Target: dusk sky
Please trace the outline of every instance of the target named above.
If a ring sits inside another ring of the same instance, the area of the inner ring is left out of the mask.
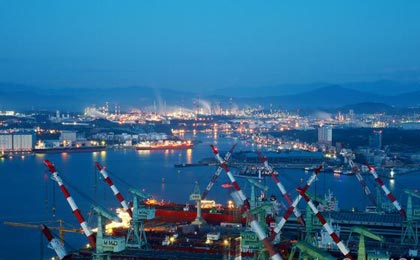
[[[293,83],[370,81],[385,79],[420,81],[420,1],[388,1],[382,0],[360,1],[179,1],[138,0],[110,1],[75,1],[32,1],[0,0],[0,82],[20,83],[44,87],[86,87],[143,86],[190,90],[245,86],[257,87]]]

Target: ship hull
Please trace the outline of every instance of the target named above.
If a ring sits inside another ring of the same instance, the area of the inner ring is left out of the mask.
[[[37,153],[41,153],[39,154],[46,153],[46,154],[53,153],[71,153],[90,152],[96,152],[105,151],[107,147],[103,146],[99,146],[97,147],[73,147],[75,148],[69,147],[47,148],[43,149],[33,149],[32,152]]]

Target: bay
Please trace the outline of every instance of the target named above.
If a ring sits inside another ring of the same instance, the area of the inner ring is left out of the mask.
[[[89,213],[93,203],[113,210],[120,205],[106,183],[101,179],[94,162],[99,162],[106,167],[112,179],[127,201],[133,199],[127,191],[130,186],[143,190],[159,200],[190,203],[189,196],[193,191],[195,183],[199,183],[202,192],[214,173],[216,167],[195,167],[175,168],[173,164],[196,162],[205,157],[214,157],[209,144],[214,144],[222,151],[227,151],[237,141],[210,135],[198,135],[199,142],[192,150],[138,151],[131,149],[109,150],[105,152],[37,155],[0,159],[0,176],[2,205],[0,209],[0,220],[27,223],[43,223],[53,226],[58,226],[48,222],[61,219],[78,229],[78,224],[57,184],[52,180],[43,161],[47,159],[54,163],[59,174],[65,181],[67,187],[88,223],[95,223],[93,216]],[[2,225],[0,227],[0,260],[29,259],[49,259],[55,253],[46,246],[46,240],[38,229]],[[364,210],[370,201],[365,197],[355,176],[348,176],[328,174],[321,174],[311,189],[311,193],[324,194],[330,188],[339,201],[340,208]],[[384,179],[385,183],[395,195],[401,204],[405,205],[407,198],[402,189],[418,189],[417,173],[396,176],[395,180]],[[280,179],[293,198],[297,195],[295,188],[303,185],[312,173],[306,173],[300,169],[279,169]],[[230,198],[229,191],[219,185],[230,181],[223,172],[217,183],[207,197],[225,205]],[[65,233],[67,250],[74,250],[86,244],[87,240],[82,233]],[[270,187],[268,195],[274,194],[281,200],[281,194],[268,176],[263,182]],[[243,178],[237,178],[238,182],[246,194],[250,194],[250,184]],[[377,186],[371,176],[365,176],[366,181],[374,194]],[[254,149],[247,142],[239,142],[236,151]],[[305,205],[302,201],[300,205],[302,209]]]

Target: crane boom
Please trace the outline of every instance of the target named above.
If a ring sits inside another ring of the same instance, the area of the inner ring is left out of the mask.
[[[285,213],[281,220],[277,223],[276,227],[273,230],[273,232],[270,238],[270,240],[274,240],[277,235],[281,230],[287,221],[288,219],[294,211],[298,204],[302,198],[302,197],[299,193],[298,195]],[[308,180],[306,184],[302,190],[305,192],[309,189],[310,185],[315,181],[317,176],[320,172],[322,168],[322,165],[317,168]]]
[[[389,190],[381,179],[376,172],[375,168],[369,165],[367,165],[368,168],[371,174],[372,174],[376,181],[380,186],[388,198],[394,206],[399,212],[403,219],[406,219],[407,217],[405,210],[402,208],[400,204],[393,195],[390,190]]]
[[[277,174],[278,176],[278,174],[268,163],[268,162],[267,158],[263,156],[261,152],[258,152],[257,154],[260,160],[263,164],[265,169],[269,172],[274,182],[275,182],[281,193],[289,205],[290,207],[293,203],[289,195],[284,187],[276,175]],[[302,218],[301,213],[297,207],[293,207],[293,212],[294,214],[297,218],[300,223],[304,226],[305,224],[303,217]]]
[[[216,159],[220,162],[221,166],[228,176],[231,182],[233,187],[234,187],[239,198],[244,207],[246,215],[252,229],[257,235],[259,239],[263,244],[270,256],[271,260],[282,260],[282,258],[278,252],[276,252],[271,242],[261,227],[258,222],[253,216],[250,211],[250,204],[248,200],[242,191],[240,187],[236,181],[233,175],[230,171],[227,165],[220,156],[218,151],[215,146],[211,145],[212,150],[215,155]]]
[[[219,165],[217,169],[209,183],[203,193],[201,197],[202,200],[204,200],[207,196],[213,186],[217,180],[223,169],[220,165]],[[236,142],[226,154],[224,158],[223,157],[223,162],[227,163],[229,160],[234,150],[237,145],[237,143]]]
[[[107,172],[105,167],[104,167],[98,162],[96,162],[96,166],[104,178],[104,181],[108,183],[109,186],[120,203],[126,212],[128,212],[129,215],[132,219],[132,213],[131,208],[130,208],[125,200],[122,195],[112,181]]]
[[[44,164],[47,166],[49,170],[52,175],[52,180],[56,181],[70,206],[79,223],[82,228],[84,233],[88,239],[89,243],[92,248],[96,248],[96,240],[94,235],[90,228],[88,226],[79,209],[64,184],[61,178],[56,170],[54,165],[48,160],[44,160]]]

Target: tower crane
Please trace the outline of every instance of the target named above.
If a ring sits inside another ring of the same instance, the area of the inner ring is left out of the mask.
[[[58,230],[59,232],[59,238],[61,243],[65,242],[64,241],[64,234],[68,232],[79,233],[83,232],[82,231],[81,229],[70,229],[64,228],[64,221],[60,219],[56,221],[60,224],[59,225],[58,227],[48,227],[50,231],[51,230]],[[39,229],[40,227],[40,225],[32,224],[28,223],[24,223],[16,222],[5,221],[4,224],[10,226],[17,227],[32,228]]]
[[[384,242],[384,238],[373,233],[367,229],[362,227],[357,226],[353,226],[355,227],[352,227],[350,232],[348,241],[350,240],[352,233],[358,233],[359,235],[359,241],[357,259],[360,260],[365,260],[367,259],[367,255],[365,243],[365,237],[367,237],[380,242]]]
[[[250,204],[233,175],[230,171],[227,165],[223,160],[219,154],[218,150],[215,146],[211,145],[212,150],[215,155],[215,157],[220,164],[223,169],[228,176],[232,184],[236,191],[235,192],[240,201],[240,205],[242,205],[245,211],[247,218],[252,229],[257,235],[259,239],[263,244],[267,251],[271,259],[272,260],[282,260],[282,258],[278,252],[274,248],[271,242],[259,224],[257,220],[256,221],[250,211]]]
[[[41,225],[41,228],[43,233],[46,237],[49,242],[48,247],[54,250],[59,258],[61,260],[67,260],[71,259],[71,255],[68,254],[64,248],[63,244],[58,240],[55,238],[54,238],[49,229],[46,225]]]
[[[40,229],[49,242],[48,247],[54,250],[59,258],[61,260],[66,260],[71,259],[69,254],[67,254],[66,250],[65,250],[63,245],[64,241],[63,240],[63,236],[65,232],[78,232],[79,234],[80,230],[78,229],[64,229],[63,226],[63,222],[62,220],[58,220],[60,224],[60,227],[51,227],[49,228],[44,224],[39,225],[26,223],[12,222],[10,222],[6,221],[2,223],[9,226],[18,227],[31,228]],[[54,237],[50,230],[52,229],[57,230],[59,230],[60,236],[60,240]]]
[[[318,248],[317,248],[310,244],[306,242],[302,241],[297,241],[293,246],[290,254],[288,260],[293,260],[296,249],[300,249],[301,255],[303,255],[303,259],[308,259],[308,256],[312,258],[309,259],[329,260],[333,260],[337,259],[326,252]]]

